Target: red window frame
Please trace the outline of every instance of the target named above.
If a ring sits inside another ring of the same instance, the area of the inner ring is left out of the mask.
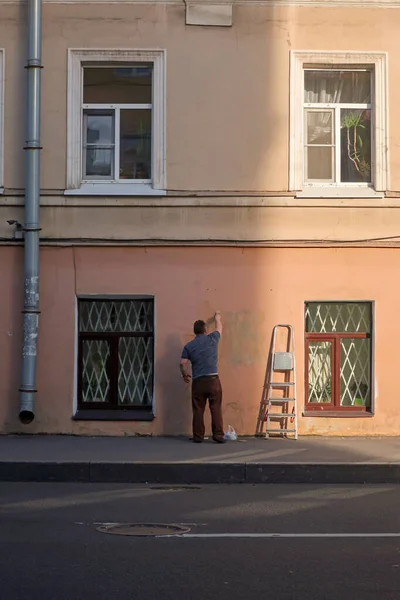
[[[355,412],[371,412],[371,406],[341,406],[340,401],[340,343],[341,339],[371,339],[371,333],[306,333],[305,334],[305,412],[335,412],[337,411],[350,413]],[[332,345],[332,355],[331,359],[332,377],[332,391],[331,395],[332,403],[311,403],[308,401],[309,391],[309,341],[330,342]]]

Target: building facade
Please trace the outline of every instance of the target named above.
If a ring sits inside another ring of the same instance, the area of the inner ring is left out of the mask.
[[[40,301],[35,418],[31,425],[20,424],[18,394],[22,343],[23,247],[20,231],[6,221],[24,222],[24,186],[26,2],[0,1],[0,130],[1,214],[0,433],[69,433],[87,435],[188,434],[191,426],[190,390],[181,380],[178,365],[182,346],[191,338],[195,319],[211,319],[216,308],[221,310],[225,327],[220,349],[220,373],[224,390],[224,420],[242,434],[256,433],[273,326],[289,322],[295,330],[300,435],[397,435],[400,429],[400,413],[393,375],[397,369],[397,312],[400,265],[400,60],[396,51],[400,21],[400,1],[319,0],[159,1],[51,0],[43,2],[42,52],[43,56],[41,121]]]

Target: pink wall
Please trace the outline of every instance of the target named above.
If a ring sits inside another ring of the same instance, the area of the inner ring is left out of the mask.
[[[179,377],[178,363],[181,347],[191,338],[192,322],[198,318],[210,318],[216,308],[222,311],[225,328],[220,350],[220,373],[223,385],[225,422],[234,426],[240,434],[253,434],[255,430],[272,328],[277,322],[289,322],[296,327],[299,413],[302,409],[304,378],[303,308],[305,300],[372,300],[376,302],[375,362],[376,415],[371,418],[300,418],[300,433],[341,435],[398,434],[400,427],[400,413],[392,382],[398,367],[396,345],[400,332],[397,307],[398,303],[400,274],[399,250],[395,249],[362,249],[352,248],[308,249],[288,248],[284,249],[198,248],[41,248],[41,311],[38,365],[38,391],[34,424],[22,427],[18,422],[18,389],[22,292],[20,281],[22,270],[22,249],[2,247],[2,309],[0,315],[0,350],[2,358],[0,369],[0,431],[14,431],[89,434],[121,434],[128,433],[181,434],[190,432],[190,392]],[[153,423],[127,422],[73,422],[75,355],[75,294],[150,294],[156,297],[156,351],[155,380],[156,418]]]

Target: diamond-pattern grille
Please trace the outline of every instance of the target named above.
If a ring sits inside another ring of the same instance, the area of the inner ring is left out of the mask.
[[[108,362],[110,355],[110,347],[107,341],[101,340],[83,340],[82,355],[83,368],[82,385],[82,400],[84,403],[101,402],[109,402],[110,382],[107,370]]]
[[[97,301],[81,300],[79,305],[80,311],[79,327],[81,332],[148,332],[153,332],[153,302],[148,300],[131,300]]]
[[[370,406],[370,340],[365,338],[342,338],[340,342],[340,404],[343,406]]]
[[[369,303],[321,303],[311,302],[306,304],[305,318],[306,316],[306,332],[311,333],[370,333],[371,329],[371,307]]]
[[[119,403],[123,405],[151,405],[152,400],[153,378],[153,344],[151,338],[127,338],[121,337],[119,341],[119,377],[118,381],[119,397]]]
[[[154,304],[152,299],[144,298],[131,300],[94,300],[84,299],[79,302],[80,356],[80,404],[93,409],[127,409],[137,407],[151,408],[153,397],[154,343]]]
[[[371,403],[371,341],[372,319],[371,303],[347,302],[311,302],[306,304],[305,316],[306,320],[306,338],[308,338],[308,403],[331,403],[336,407],[369,407]]]
[[[310,341],[308,345],[308,363],[309,367],[308,378],[308,403],[332,403],[332,343],[328,341]]]

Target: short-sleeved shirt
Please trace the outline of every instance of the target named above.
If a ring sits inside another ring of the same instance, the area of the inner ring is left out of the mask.
[[[184,346],[181,358],[190,360],[192,367],[192,378],[195,379],[206,376],[214,375],[218,375],[218,345],[220,338],[220,334],[217,330],[209,334],[204,334],[196,336],[194,339]]]

